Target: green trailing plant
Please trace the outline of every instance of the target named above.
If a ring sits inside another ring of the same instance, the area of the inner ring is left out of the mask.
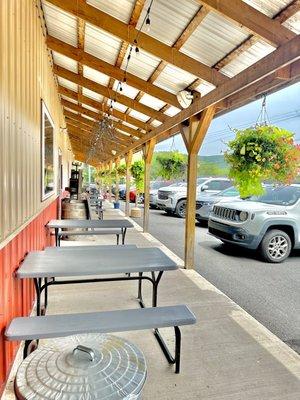
[[[230,141],[228,145],[229,149],[225,154],[225,158],[230,167],[229,176],[234,182],[240,193],[241,197],[247,197],[253,195],[260,195],[264,193],[262,183],[266,180],[284,184],[289,184],[295,179],[299,171],[300,159],[300,149],[294,143],[294,133],[275,126],[264,126],[262,125],[248,128],[244,130],[235,130],[236,136],[234,140]]]
[[[178,179],[184,177],[186,170],[186,159],[182,153],[176,151],[169,153],[159,153],[156,158],[157,163],[159,164],[158,169],[158,175],[164,179],[169,180],[174,179]]]
[[[137,201],[138,197],[143,190],[144,180],[144,162],[140,160],[138,161],[136,161],[132,164],[130,169],[132,178],[133,178],[136,190],[136,197],[135,206],[137,206]]]
[[[126,175],[126,164],[120,164],[117,169],[118,173],[120,178],[124,178]]]

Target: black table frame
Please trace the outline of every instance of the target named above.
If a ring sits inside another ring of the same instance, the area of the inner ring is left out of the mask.
[[[105,229],[120,229],[121,237],[121,241],[123,246],[125,244],[125,240],[127,229],[126,227],[122,227],[120,228],[102,228]],[[61,228],[53,228],[55,233],[55,241],[56,247],[60,247],[60,240],[59,233]],[[95,231],[90,231],[91,233],[89,234],[93,235]],[[90,229],[96,229],[94,228],[87,228]],[[103,229],[101,228],[95,228],[98,229]],[[76,235],[76,233],[73,234]],[[49,229],[51,229],[50,227]]]

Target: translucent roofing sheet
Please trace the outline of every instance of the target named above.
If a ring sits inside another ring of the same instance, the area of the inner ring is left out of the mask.
[[[159,76],[155,81],[156,85],[166,90],[175,94],[184,89],[197,79],[196,76],[189,73],[170,64],[168,64],[164,69]]]
[[[129,114],[131,116],[144,122],[148,121],[149,117],[149,116],[146,115],[134,110],[131,110]]]
[[[77,21],[75,17],[48,3],[44,2],[42,3],[44,14],[44,16],[47,28],[48,34],[57,38],[73,46],[77,46]]]
[[[274,47],[261,40],[253,45],[247,50],[245,51],[228,64],[220,70],[227,75],[231,77],[237,74],[255,63],[276,49]]]
[[[85,96],[97,101],[102,102],[103,100],[103,96],[101,96],[101,95],[86,88],[82,88],[82,94]]]
[[[113,86],[113,90],[117,91],[117,87],[119,93],[133,99],[135,98],[139,91],[126,83],[122,83],[121,87],[122,89],[122,91],[120,91],[119,81],[115,81]]]
[[[199,61],[209,66],[213,65],[221,59],[249,36],[249,33],[245,30],[239,27],[215,12],[210,12],[187,41],[180,51]]]
[[[135,3],[135,0],[109,0],[111,1],[105,0],[87,0],[87,3],[101,10],[126,23],[128,23]]]
[[[84,48],[86,52],[107,62],[111,64],[115,64],[122,42],[121,40],[110,34],[92,25],[87,23],[85,29],[85,39]]]
[[[83,71],[83,76],[98,83],[102,85],[107,86],[109,81],[109,77],[106,75],[98,71],[87,66],[84,66]]]
[[[53,59],[54,63],[58,65],[75,73],[78,73],[78,63],[75,61],[61,54],[54,51],[52,52],[53,56]]]
[[[300,11],[286,21],[283,25],[287,27],[289,29],[293,31],[297,34],[300,34]]]
[[[150,32],[146,32],[148,27],[144,24],[143,30],[148,34],[166,44],[173,45],[182,32],[199,9],[200,5],[196,1],[186,0],[154,0],[151,10],[150,21]],[[146,12],[150,4],[150,0],[147,0],[137,26],[139,29],[145,17]]]
[[[67,88],[77,92],[78,90],[78,85],[65,79],[61,77],[57,77],[57,78],[59,85],[63,86]]]
[[[291,0],[243,0],[243,1],[259,11],[270,17],[274,17],[278,12],[285,8],[285,7],[291,3]]]
[[[79,103],[75,100],[66,96],[62,95],[61,94],[61,98],[75,104],[77,104]]]
[[[139,77],[140,79],[148,80],[160,62],[160,59],[148,53],[141,49],[139,49],[138,56],[133,49],[131,56],[127,71],[128,72]],[[122,69],[125,69],[126,62],[129,50],[128,48],[127,52],[122,64]]]
[[[153,108],[157,110],[160,110],[166,103],[146,93],[141,97],[140,102],[141,103],[148,106]]]

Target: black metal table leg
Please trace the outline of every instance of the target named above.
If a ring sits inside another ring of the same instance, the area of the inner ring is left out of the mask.
[[[56,248],[58,245],[58,233],[59,229],[57,228],[55,228],[55,238]]]
[[[38,317],[39,316],[41,315],[41,285],[42,279],[40,278],[35,278],[34,280],[34,284],[36,292],[37,300],[36,298],[37,304],[36,308],[37,310],[36,312]]]
[[[122,228],[122,245],[126,244],[125,243],[125,239],[127,228]]]

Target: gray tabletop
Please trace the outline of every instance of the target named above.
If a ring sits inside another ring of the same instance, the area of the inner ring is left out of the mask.
[[[47,225],[48,228],[83,228],[81,229],[90,228],[130,228],[134,226],[129,220],[122,218],[124,219],[102,220],[87,220],[71,219],[55,220],[51,220]]]
[[[85,251],[81,253],[77,251],[73,253],[69,252],[53,253],[41,251],[29,253],[20,267],[17,272],[17,278],[40,278],[63,277],[79,277],[93,275],[106,275],[126,273],[148,272],[174,270],[178,268],[177,264],[158,248],[125,248],[121,251],[113,251],[110,249],[101,249],[98,247],[89,253]]]

